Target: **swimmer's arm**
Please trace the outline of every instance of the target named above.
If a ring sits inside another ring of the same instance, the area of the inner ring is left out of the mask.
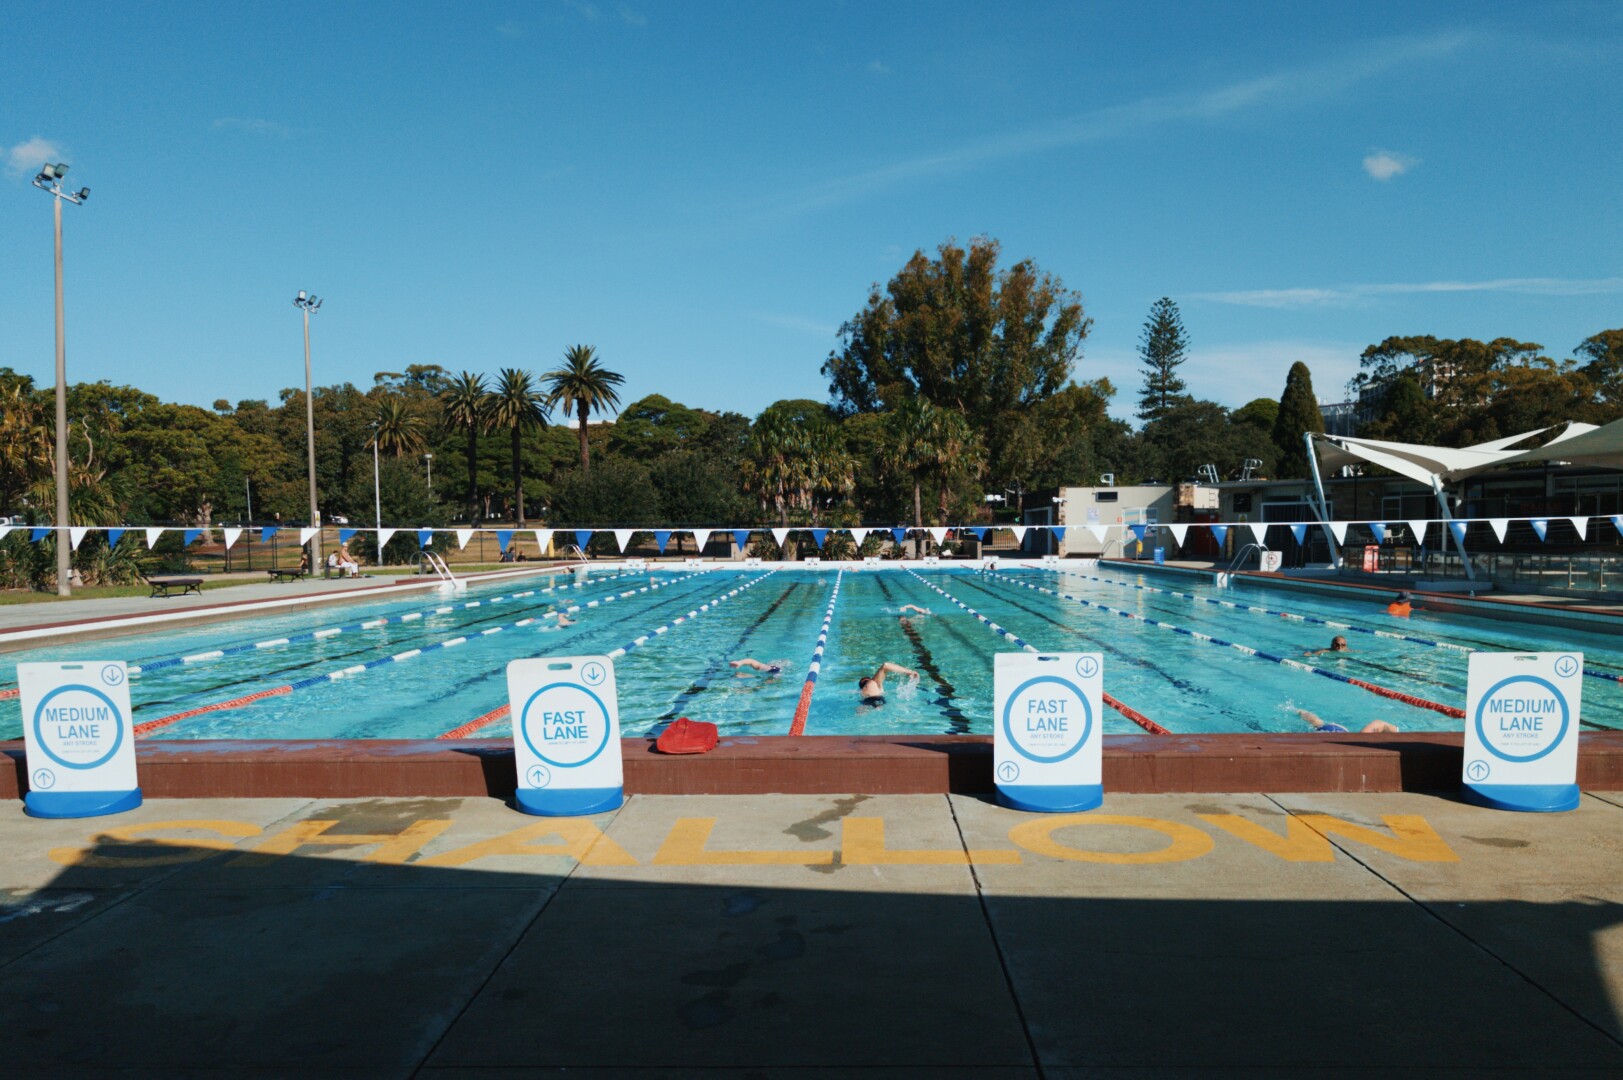
[[[1298,708],[1297,711],[1301,719],[1316,729],[1324,726],[1324,721],[1315,714],[1307,710]]]

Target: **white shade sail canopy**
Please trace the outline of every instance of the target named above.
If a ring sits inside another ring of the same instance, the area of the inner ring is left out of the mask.
[[[1530,450],[1509,449],[1550,429],[1539,429],[1463,448],[1440,447],[1340,436],[1314,435],[1315,451],[1322,475],[1349,465],[1363,463],[1380,466],[1423,484],[1450,483],[1503,465],[1561,461],[1623,468],[1623,420],[1602,427],[1570,421],[1561,434],[1542,447]]]

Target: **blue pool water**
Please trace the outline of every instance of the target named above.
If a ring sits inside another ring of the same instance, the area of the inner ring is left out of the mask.
[[[15,686],[15,663],[33,660],[122,659],[151,668],[131,680],[138,724],[291,684],[297,689],[235,708],[201,713],[154,730],[153,738],[423,738],[455,728],[505,704],[505,664],[514,657],[602,653],[624,646],[720,597],[726,600],[630,648],[616,663],[624,734],[646,734],[683,715],[718,723],[725,735],[787,733],[836,579],[834,569],[773,569],[598,571],[577,588],[567,573],[491,583],[451,599],[421,593],[384,603],[330,605],[320,610],[0,655],[0,682]],[[949,568],[844,572],[806,734],[989,733],[993,653],[1018,648],[935,590],[943,591],[1040,649],[1103,652],[1107,693],[1175,732],[1302,731],[1298,706],[1354,730],[1379,717],[1408,730],[1456,730],[1462,721],[1078,601],[1107,606],[1278,656],[1296,658],[1343,632],[1353,652],[1305,659],[1307,663],[1432,701],[1463,706],[1467,654],[1134,588],[1141,584],[1475,648],[1583,651],[1590,669],[1623,674],[1615,637],[1426,612],[1399,620],[1375,604],[1245,587],[1222,590],[1187,578],[1081,566],[1060,571],[1019,568],[994,575]],[[1623,729],[1623,685],[1590,678],[1584,684],[1584,726]],[[860,706],[856,682],[887,659],[922,672],[916,683],[891,677],[882,709]],[[737,677],[727,661],[748,656],[783,667],[777,676]],[[0,738],[20,737],[20,704],[0,700]],[[571,627],[559,629],[546,615],[558,606],[592,603]],[[240,653],[163,666],[163,659],[246,646]],[[1106,732],[1137,732],[1130,720],[1107,710]],[[480,738],[511,734],[504,720],[479,730]],[[928,617],[898,617],[907,603],[931,609]],[[344,632],[299,639],[335,625]]]

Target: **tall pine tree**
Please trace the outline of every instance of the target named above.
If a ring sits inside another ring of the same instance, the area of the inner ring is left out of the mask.
[[[1309,465],[1303,436],[1305,432],[1323,433],[1325,429],[1322,414],[1312,387],[1310,371],[1304,363],[1297,361],[1289,370],[1272,434],[1280,455],[1277,472],[1279,478],[1303,478],[1309,475]]]
[[[1147,423],[1160,418],[1184,400],[1185,383],[1176,373],[1186,356],[1188,344],[1177,306],[1173,300],[1163,297],[1154,304],[1142,331],[1139,349],[1144,373],[1138,416]]]

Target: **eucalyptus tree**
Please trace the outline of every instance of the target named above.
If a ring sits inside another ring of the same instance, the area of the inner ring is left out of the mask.
[[[624,382],[623,376],[601,366],[594,347],[576,344],[565,351],[562,366],[546,374],[544,378],[548,386],[547,402],[549,406],[562,405],[566,412],[572,412],[578,417],[580,460],[582,472],[589,471],[590,459],[587,426],[591,412],[605,412],[618,406],[619,397],[615,388]]]
[[[546,426],[549,409],[548,397],[539,388],[532,373],[516,368],[501,369],[495,388],[490,395],[488,410],[489,423],[491,430],[504,429],[510,431],[513,495],[517,525],[526,524],[522,480],[521,439],[523,431]]]
[[[479,518],[478,487],[478,441],[480,433],[488,428],[489,392],[483,375],[464,371],[451,380],[446,388],[439,394],[444,420],[450,426],[465,431],[467,439],[467,468],[468,472],[467,495],[468,518],[471,523]]]

